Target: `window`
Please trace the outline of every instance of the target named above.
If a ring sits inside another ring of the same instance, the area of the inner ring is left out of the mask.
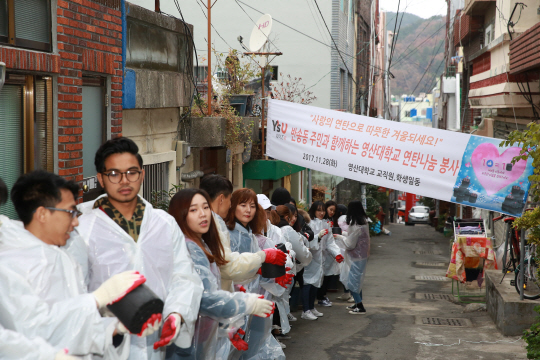
[[[51,33],[50,0],[0,0],[0,43],[10,44],[19,47],[45,51],[51,51]]]
[[[351,74],[349,72],[348,79],[348,100],[349,98],[348,105],[348,111],[353,111],[353,103],[354,99],[353,88],[353,79]]]
[[[45,77],[11,74],[6,75],[6,83],[0,92],[0,132],[4,136],[0,136],[0,148],[5,156],[0,157],[0,176],[10,189],[19,176],[26,172],[39,169],[54,171],[53,155],[52,100],[52,80]],[[11,202],[7,203],[0,207],[0,213],[12,218],[18,218]]]
[[[152,192],[156,191],[157,200],[163,201],[160,195],[163,195],[162,191],[168,192],[169,188],[169,161],[160,163],[145,165],[143,167],[145,171],[145,176],[143,184],[143,198],[149,201],[156,198],[152,196]]]
[[[278,72],[278,66],[271,66],[271,70],[272,74],[271,80],[275,80],[277,81],[278,79],[279,70]]]
[[[104,141],[106,137],[105,132],[105,107],[104,100],[105,96],[104,91],[104,79],[100,78],[83,77],[82,96],[82,125],[83,131],[82,135],[83,151],[83,177],[88,178],[96,175],[96,170],[94,162],[95,155],[98,149]]]
[[[197,66],[195,67],[194,68],[194,77],[197,81],[198,82],[206,82],[207,80],[208,70],[208,66]]]
[[[345,72],[343,69],[340,69],[340,86],[339,90],[340,94],[339,109],[344,109],[345,105],[346,98],[345,87],[346,83]]]

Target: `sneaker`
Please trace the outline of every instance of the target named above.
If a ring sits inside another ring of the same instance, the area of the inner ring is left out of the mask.
[[[322,317],[323,315],[324,314],[320,312],[314,308],[314,309],[311,310],[311,313],[317,317]]]
[[[354,303],[355,302],[353,297],[351,295],[351,298],[347,301],[350,303]]]
[[[356,315],[361,314],[366,314],[366,312],[365,308],[364,308],[362,303],[359,303],[358,305],[357,303],[355,308],[350,310],[349,313],[350,314]]]
[[[332,305],[332,304],[329,300],[325,299],[321,300],[319,300],[318,303],[319,305],[327,307],[331,307]]]
[[[287,314],[288,320],[291,322],[297,321],[297,318],[291,314],[289,314],[291,313]]]
[[[347,310],[352,310],[356,308],[358,306],[355,304],[351,305],[346,307]]]
[[[319,318],[313,314],[310,310],[309,310],[302,313],[301,318],[307,320],[316,320]]]
[[[283,340],[287,340],[291,339],[291,336],[286,334],[278,333],[280,334],[275,334],[274,337],[279,341]]]
[[[276,340],[283,350],[284,349],[286,348],[286,345],[281,342],[277,339]]]
[[[344,294],[336,298],[339,300],[346,301],[348,301],[351,297],[352,299],[352,295],[349,293],[344,293]]]

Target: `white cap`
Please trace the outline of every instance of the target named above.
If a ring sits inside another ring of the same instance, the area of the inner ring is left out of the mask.
[[[257,194],[258,203],[262,206],[265,210],[273,206],[270,200],[266,195],[262,194]]]

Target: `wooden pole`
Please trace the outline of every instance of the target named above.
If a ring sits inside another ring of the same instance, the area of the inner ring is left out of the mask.
[[[160,9],[160,0],[155,0],[155,12],[161,13],[159,12],[161,12]]]
[[[212,112],[212,82],[211,59],[211,4],[211,0],[208,0],[207,11],[208,9],[208,17],[207,15],[208,23],[208,57],[207,86],[207,91],[208,111],[208,116],[211,116]]]

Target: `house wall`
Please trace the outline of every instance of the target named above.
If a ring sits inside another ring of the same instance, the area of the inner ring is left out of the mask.
[[[271,1],[259,0],[253,0],[244,3],[259,11],[254,10],[243,4],[230,0],[220,0],[212,7],[212,44],[217,52],[227,53],[231,47],[245,53],[236,38],[241,34],[245,45],[249,47],[249,39],[256,20],[263,14],[271,14],[274,20],[270,38],[277,48],[283,55],[276,57],[271,64],[279,67],[279,72],[285,76],[289,74],[293,77],[302,78],[301,82],[318,98],[311,105],[330,109],[331,85],[331,47],[332,41],[317,9],[313,2],[278,0]],[[185,21],[195,26],[194,39],[197,51],[199,65],[207,65],[207,27],[206,10],[196,3],[190,3],[189,6],[183,6],[182,11]],[[332,32],[332,3],[340,0],[319,0],[318,4],[328,26]],[[179,13],[175,6],[173,1],[161,1],[161,10],[180,18]],[[134,0],[130,2],[154,11],[154,1],[148,0]],[[289,28],[278,22],[278,20],[320,41],[316,41]],[[216,68],[216,58],[212,53],[212,69]]]

